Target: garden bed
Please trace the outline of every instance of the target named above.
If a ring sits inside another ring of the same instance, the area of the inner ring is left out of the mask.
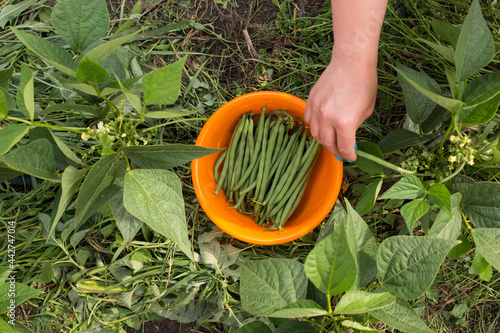
[[[2,258],[0,269],[0,332],[371,332],[498,332],[500,328],[500,142],[499,9],[495,2],[431,1],[402,0],[389,3],[379,48],[379,87],[375,113],[357,130],[358,161],[344,164],[344,180],[335,207],[318,227],[299,239],[280,245],[264,246],[245,243],[220,231],[203,211],[195,194],[189,162],[218,151],[193,145],[204,124],[217,109],[237,96],[256,91],[282,91],[306,100],[309,92],[330,60],[333,41],[329,1],[214,1],[120,2],[95,0],[7,1],[0,12],[0,76],[0,251]]]

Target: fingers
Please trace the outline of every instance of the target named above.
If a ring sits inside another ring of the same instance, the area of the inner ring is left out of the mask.
[[[341,161],[343,159],[350,161],[356,160],[357,156],[355,152],[356,128],[349,122],[338,122],[327,115],[331,114],[326,112],[327,116],[323,116],[324,113],[314,110],[306,105],[306,109],[310,112],[306,112],[304,117],[310,126],[311,135]]]
[[[336,131],[337,137],[337,146],[340,156],[344,159],[348,161],[354,161],[358,158],[355,152],[356,143],[356,139],[355,135],[356,131],[355,129],[353,130],[346,130],[342,131],[338,130]]]

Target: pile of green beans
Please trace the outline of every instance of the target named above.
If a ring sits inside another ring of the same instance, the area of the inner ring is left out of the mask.
[[[238,123],[232,135],[229,145],[217,161],[214,168],[214,174],[217,184],[216,195],[222,190],[230,204],[230,208],[237,209],[240,213],[252,215],[260,226],[266,226],[271,223],[268,230],[282,229],[284,225],[299,204],[320,152],[320,144],[313,138],[307,135],[308,129],[302,122],[296,124],[296,119],[284,111],[278,110],[266,114],[266,105],[259,116],[249,112],[238,119]]]

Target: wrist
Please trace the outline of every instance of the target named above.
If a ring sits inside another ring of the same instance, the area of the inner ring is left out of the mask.
[[[368,72],[375,71],[375,73],[377,69],[378,53],[378,49],[372,50],[362,50],[358,52],[358,50],[353,50],[341,44],[334,44],[331,63],[335,63],[338,65],[345,66],[345,68],[355,68],[362,71]]]

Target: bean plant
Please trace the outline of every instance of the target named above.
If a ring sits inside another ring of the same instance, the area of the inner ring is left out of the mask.
[[[163,142],[162,128],[172,122],[164,121],[155,126],[153,121],[183,117],[191,113],[180,110],[161,111],[165,105],[174,105],[179,95],[182,74],[186,56],[170,64],[143,74],[126,44],[140,36],[141,31],[126,30],[116,35],[104,36],[109,29],[110,21],[105,2],[98,0],[61,0],[54,7],[51,14],[51,25],[45,28],[55,31],[55,38],[44,38],[19,26],[9,28],[33,55],[33,63],[22,63],[0,71],[0,177],[2,182],[20,175],[28,175],[56,186],[57,195],[52,214],[39,216],[43,224],[42,234],[47,243],[57,245],[68,255],[70,246],[75,248],[98,219],[101,207],[110,205],[113,216],[123,238],[123,245],[117,249],[117,254],[123,250],[141,228],[146,228],[175,244],[190,260],[194,260],[194,253],[189,239],[181,181],[172,169],[217,150],[185,144],[169,144]],[[35,77],[52,88],[64,102],[40,105],[34,102],[39,86],[35,82]],[[26,285],[18,284],[16,306],[37,292]],[[64,112],[70,114],[79,113],[84,120],[79,122],[80,126],[67,126],[73,119],[64,119]],[[85,273],[84,263],[69,256],[68,260]],[[52,122],[46,120],[61,112],[64,120]],[[13,95],[9,88],[15,77],[17,88]],[[92,283],[82,282],[81,290],[88,290]]]
[[[478,0],[474,0],[462,26],[454,26],[436,19],[432,23],[434,31],[445,44],[434,41],[422,40],[442,56],[441,65],[449,82],[439,84],[426,73],[395,63],[407,110],[406,127],[392,132],[378,143],[358,142],[358,159],[354,162],[368,183],[354,209],[348,200],[332,214],[330,220],[304,264],[293,260],[273,259],[249,262],[242,265],[240,290],[243,309],[255,315],[287,319],[274,332],[321,332],[332,328],[335,332],[350,329],[362,332],[376,331],[366,323],[379,321],[404,332],[433,332],[411,306],[412,302],[423,295],[432,284],[445,258],[460,256],[474,248],[473,272],[485,280],[491,279],[493,268],[500,271],[500,184],[493,181],[475,181],[464,172],[495,176],[500,170],[500,146],[497,111],[500,103],[500,73],[487,68],[496,53],[491,33],[482,15]],[[378,201],[390,205],[404,218],[405,225],[400,235],[386,238],[378,245],[363,216],[371,212]],[[256,332],[272,332],[263,322],[256,321],[245,325]]]

